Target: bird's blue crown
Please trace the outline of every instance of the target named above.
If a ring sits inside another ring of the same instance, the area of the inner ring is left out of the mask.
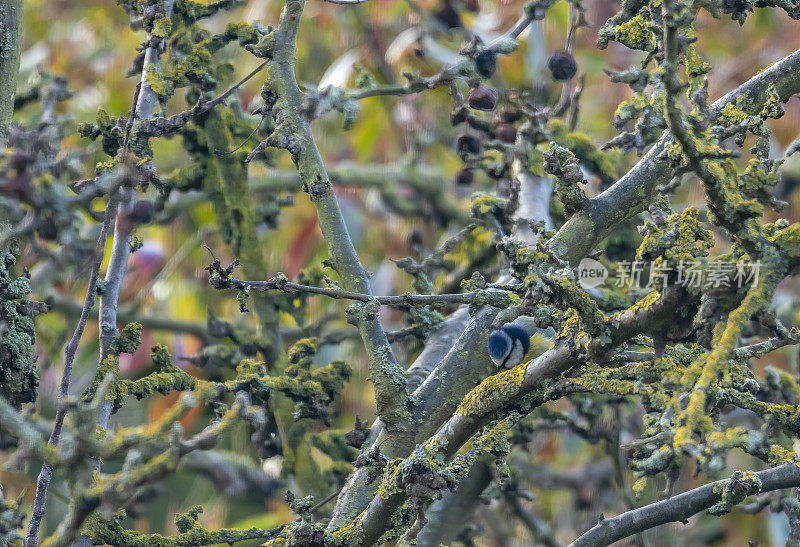
[[[492,331],[489,336],[487,346],[489,356],[500,366],[513,367],[520,363],[530,346],[530,336],[526,329],[512,322]],[[518,343],[522,351],[517,350],[512,357],[512,352],[516,343]],[[513,362],[509,362],[513,358]]]

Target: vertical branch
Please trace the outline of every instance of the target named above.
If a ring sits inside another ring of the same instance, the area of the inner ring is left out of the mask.
[[[716,223],[727,229],[736,242],[746,249],[751,258],[762,260],[771,266],[760,280],[755,281],[738,307],[730,312],[722,330],[714,339],[713,348],[705,357],[701,372],[691,393],[688,405],[682,414],[673,443],[676,448],[691,442],[692,435],[710,421],[706,414],[707,392],[711,385],[724,370],[739,340],[742,329],[752,317],[770,305],[775,288],[787,273],[785,265],[774,246],[766,242],[759,232],[757,237],[745,233],[747,222],[756,223],[753,219],[743,222],[717,212],[733,200],[724,193],[726,181],[710,169],[707,161],[700,150],[678,99],[683,89],[678,73],[682,50],[679,22],[687,20],[687,7],[672,0],[666,0],[662,9],[664,24],[662,41],[664,53],[664,106],[666,122],[671,134],[680,147],[688,166],[700,179],[705,187],[709,208],[715,215]]]
[[[457,406],[468,392],[496,369],[485,350],[489,331],[499,309],[487,305],[470,318],[465,307],[458,310],[427,340],[425,348],[410,368],[409,384],[414,386],[413,398],[417,403],[412,414],[417,425],[413,443],[407,444],[402,451],[386,452],[394,457],[407,457],[415,444],[423,442],[451,417]],[[519,162],[515,162],[515,175],[520,183],[520,204],[514,214],[514,236],[529,244],[535,243],[535,236],[528,222],[544,221],[548,227],[552,224],[548,209],[553,184],[551,179],[537,176],[522,169]],[[377,488],[376,483],[366,484],[366,468],[358,468],[351,474],[338,500],[328,530],[340,529],[365,509]],[[381,422],[376,422],[371,431],[372,447],[380,440]]]
[[[236,146],[230,127],[233,125],[233,110],[220,104],[196,122],[202,125],[209,141],[205,167],[204,190],[212,204],[224,240],[229,244],[245,275],[252,277],[263,275],[267,268],[264,251],[259,242],[255,207],[256,203],[247,189],[248,166],[239,154],[231,154],[221,158],[216,155],[214,150],[229,150]],[[273,366],[281,349],[281,338],[279,330],[279,311],[271,297],[265,293],[252,294],[253,306],[261,330],[260,337],[266,360]]]
[[[436,546],[451,541],[474,513],[480,501],[480,495],[490,483],[493,477],[489,466],[481,459],[474,463],[469,472],[456,491],[444,493],[441,499],[433,503],[429,511],[431,518],[417,539],[420,546]],[[549,229],[553,224],[548,210],[553,188],[552,178],[538,176],[524,169],[518,160],[513,163],[513,174],[520,184],[519,197],[520,203],[513,216],[514,222],[513,235],[528,245],[535,245],[536,237],[529,224],[543,221]],[[487,332],[497,313],[496,309],[487,307],[476,315],[467,330],[478,325],[482,332]],[[473,359],[466,363],[461,363],[461,370],[451,370],[450,375],[468,376],[465,369],[479,373],[476,378],[479,383],[486,375],[486,368],[479,365],[480,359]],[[437,428],[452,414],[452,410],[448,414],[432,412],[424,416],[429,427]],[[437,397],[437,392],[431,392],[425,397],[420,397],[423,401],[434,400],[461,401],[466,393],[452,389],[451,399]],[[469,348],[467,344],[474,336],[469,335],[453,351],[458,352]],[[446,362],[444,358],[435,372],[446,378],[447,372]],[[447,405],[426,403],[430,407],[447,407]],[[480,350],[485,345],[484,336],[480,336]]]
[[[100,364],[109,354],[109,349],[113,338],[117,331],[117,309],[120,291],[130,253],[130,244],[134,226],[130,217],[136,195],[136,188],[126,186],[119,188],[119,206],[116,219],[110,260],[106,271],[104,291],[100,299],[99,314],[100,336]],[[133,110],[134,115],[129,121],[129,128],[134,118],[145,119],[151,118],[159,98],[148,82],[148,75],[160,71],[163,40],[152,44],[152,36],[148,34],[148,41],[151,45],[146,50],[140,85]],[[102,404],[98,417],[98,424],[103,427],[107,427],[111,412],[111,402],[106,401]],[[175,0],[165,0],[164,7],[167,17],[171,14]],[[127,150],[123,147],[122,155],[127,155]]]
[[[5,147],[14,108],[14,103],[21,48],[21,28],[23,5],[22,0],[0,0],[0,59],[0,150]]]
[[[59,392],[56,414],[52,431],[48,441],[48,445],[57,445],[67,410],[65,405],[69,392],[72,364],[90,312],[95,303],[97,282],[99,277],[99,272],[103,259],[108,230],[115,217],[118,203],[116,188],[114,183],[105,212],[104,219],[94,251],[94,257],[84,304],[75,330],[65,350],[65,360]],[[38,476],[31,520],[29,522],[27,535],[24,542],[24,547],[36,547],[38,538],[39,528],[46,509],[47,492],[52,476],[53,468],[49,463],[44,463]]]
[[[136,186],[124,185],[116,191],[118,201],[111,253],[104,281],[104,291],[100,298],[99,313],[100,351],[99,361],[100,366],[109,355],[112,341],[117,332],[117,311],[119,296],[130,253],[132,232],[134,225],[130,218],[136,195]],[[127,126],[127,132],[121,153],[123,163],[127,160],[128,151],[127,146],[129,137],[135,118],[146,119],[152,117],[158,97],[148,82],[148,73],[160,71],[163,40],[153,44],[152,35],[147,35],[149,45],[146,51],[141,80],[134,98],[134,103]],[[98,412],[97,422],[100,427],[107,428],[113,408],[113,402],[105,399],[102,403]],[[175,0],[165,0],[164,6],[167,17],[171,14]],[[88,537],[82,535],[74,542],[78,546],[91,545]],[[90,464],[93,472],[99,471],[102,461],[95,460]]]
[[[304,186],[317,209],[321,230],[326,241],[332,264],[340,276],[342,285],[346,290],[372,295],[368,273],[360,262],[345,223],[329,177],[314,139],[304,107],[304,96],[297,85],[295,73],[296,37],[305,2],[301,0],[287,0],[278,28],[274,32],[274,49],[264,92],[273,93],[277,98],[273,113],[277,122],[275,132],[262,144],[285,148],[291,152]],[[407,443],[413,436],[409,415],[410,400],[403,369],[397,362],[376,314],[364,311],[358,319],[359,329],[369,358],[370,376],[374,385],[378,414],[395,444]]]

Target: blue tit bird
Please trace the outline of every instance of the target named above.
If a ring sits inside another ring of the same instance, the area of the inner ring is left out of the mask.
[[[503,367],[510,369],[516,366],[522,362],[530,347],[530,334],[526,328],[522,326],[519,322],[514,321],[504,325],[499,328],[492,331],[488,338],[488,351],[489,355],[495,364],[499,367]]]

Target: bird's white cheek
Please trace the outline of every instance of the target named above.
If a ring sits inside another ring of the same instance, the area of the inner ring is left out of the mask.
[[[521,363],[524,357],[524,350],[521,343],[517,340],[515,340],[513,348],[511,352],[506,361],[505,366],[508,368],[512,368]]]

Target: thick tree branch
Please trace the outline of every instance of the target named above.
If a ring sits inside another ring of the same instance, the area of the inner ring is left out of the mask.
[[[342,285],[345,290],[366,294],[372,293],[368,274],[359,259],[344,221],[334,190],[315,142],[309,122],[304,111],[304,96],[297,85],[295,73],[296,43],[297,32],[304,6],[304,0],[287,0],[274,39],[275,48],[268,66],[269,75],[264,89],[276,94],[277,101],[273,110],[279,123],[270,139],[271,144],[289,149],[297,166],[302,181],[318,211],[320,227],[327,244],[332,264],[340,276]],[[403,369],[398,363],[377,317],[363,317],[359,326],[369,360],[371,379],[375,387],[378,413],[390,433],[398,438],[408,438],[413,428],[407,417],[410,401]]]
[[[466,442],[495,416],[524,401],[524,397],[538,389],[549,379],[556,377],[590,355],[601,355],[639,333],[662,328],[673,320],[674,311],[681,304],[686,303],[684,290],[680,287],[671,287],[657,300],[636,306],[606,321],[611,344],[604,344],[593,338],[585,348],[576,351],[575,340],[558,339],[553,347],[527,365],[519,365],[525,369],[519,377],[520,368],[500,373],[506,377],[502,379],[490,378],[471,391],[452,416],[436,433],[432,439],[440,456],[447,460],[453,457]],[[400,507],[406,496],[402,493],[395,493],[387,498],[376,495],[359,518],[363,536],[362,545],[373,545],[387,528],[391,515]],[[497,383],[503,384],[503,389],[497,389]]]
[[[472,388],[497,369],[485,350],[489,329],[499,309],[486,305],[471,318],[464,307],[454,313],[428,341],[424,350],[409,369],[409,382],[419,385],[411,397],[419,404],[413,410],[413,416],[419,425],[413,444],[396,442],[383,436],[383,425],[378,419],[371,429],[368,443],[372,448],[382,441],[381,451],[392,457],[405,457],[410,454],[415,444],[421,443],[436,431],[441,424],[450,417],[461,400]],[[377,481],[368,482],[366,468],[357,468],[350,476],[337,502],[333,516],[328,526],[328,530],[335,530],[344,526],[367,507],[377,487]],[[420,376],[425,379],[418,384]]]
[[[571,543],[569,547],[600,547],[669,522],[684,522],[690,517],[711,507],[722,499],[724,488],[731,479],[726,479],[711,483],[661,501],[629,511],[615,517],[601,520],[595,526]],[[777,467],[754,473],[760,483],[759,493],[800,486],[800,467],[791,462]]]
[[[497,369],[485,350],[491,326],[500,309],[487,304],[470,318],[465,307],[458,310],[427,340],[425,348],[409,369],[409,385],[418,386],[412,396],[417,405],[413,409],[414,419],[419,425],[413,442],[421,443],[431,435],[450,417],[468,392]],[[328,529],[333,530],[340,528],[355,517],[367,507],[376,487],[374,482],[370,485],[366,484],[366,469],[358,468],[351,475],[338,501]],[[516,212],[515,235],[532,244],[534,239],[527,222],[529,219],[551,221],[546,210],[522,204]],[[549,180],[538,177],[529,176],[521,178],[521,194],[533,198],[540,195],[537,189],[544,185],[552,186]],[[391,438],[382,445],[382,450],[391,457],[407,457],[414,447],[403,443],[394,444]],[[378,420],[371,429],[370,442],[372,447],[383,440],[380,436],[382,424]]]
[[[120,189],[120,202],[115,225],[111,256],[104,281],[104,290],[100,300],[99,314],[100,334],[100,364],[108,357],[112,340],[117,332],[117,309],[120,292],[130,253],[132,235],[134,224],[130,217],[136,195],[136,187],[125,187]],[[164,47],[163,40],[154,40],[148,35],[149,46],[146,50],[140,85],[136,95],[129,123],[129,131],[135,118],[144,119],[151,118],[159,98],[148,82],[148,78],[159,72],[161,65],[161,55]],[[106,401],[101,407],[98,418],[98,424],[102,427],[107,427],[111,412],[111,401]],[[175,0],[164,0],[163,7],[166,17],[170,16]],[[123,147],[123,162],[128,151]]]
[[[628,174],[605,192],[592,200],[587,208],[573,216],[547,244],[554,254],[574,264],[580,261],[618,223],[643,210],[650,201],[650,197],[660,183],[668,183],[673,173],[665,162],[655,161],[671,142],[671,137],[665,136]],[[556,376],[577,363],[577,358],[569,344],[558,344],[528,365],[519,389],[500,394],[496,405],[490,402],[479,415],[467,416],[457,413],[437,432],[435,439],[448,458],[488,421],[489,416],[500,409],[511,400],[530,392],[547,379]],[[773,84],[784,101],[800,90],[800,78],[794,70],[800,67],[800,50],[761,73],[712,105],[716,117],[724,106],[744,93],[763,102],[768,87]],[[663,325],[663,319],[672,317],[672,312],[683,298],[674,291],[662,298],[658,305],[652,305],[627,312],[611,331],[612,347],[621,343],[640,332],[645,324],[656,322]],[[359,519],[364,536],[363,545],[370,545],[380,536],[392,515],[405,498],[401,493],[387,499],[376,496]],[[486,392],[489,398],[495,394]]]
[[[639,162],[618,181],[602,193],[589,200],[585,208],[572,216],[559,230],[547,245],[560,257],[575,265],[592,251],[611,231],[617,224],[645,210],[652,201],[652,196],[659,187],[670,182],[673,176],[672,167],[660,157],[674,141],[668,131],[661,138]],[[712,120],[716,120],[726,105],[735,103],[738,97],[745,95],[755,111],[759,110],[766,100],[770,86],[774,86],[781,100],[785,101],[800,91],[800,49],[768,68],[714,102],[711,108]]]
[[[448,420],[468,392],[496,370],[485,349],[488,335],[499,309],[491,306],[485,306],[470,318],[464,306],[452,315],[426,342],[426,347],[409,369],[409,384],[418,382],[412,398],[418,403],[413,410],[414,418],[419,425],[415,438],[415,443],[423,442]],[[528,244],[535,243],[535,236],[529,226],[529,221],[543,220],[550,226],[549,212],[540,205],[529,203],[552,191],[552,180],[522,171],[518,165],[516,169],[520,184],[520,205],[514,214],[515,222],[513,234]],[[352,473],[338,501],[328,529],[333,530],[341,528],[365,509],[375,490],[375,483],[366,485],[366,470],[360,467]],[[407,457],[413,448],[407,444],[393,444],[391,439],[382,444],[382,450],[391,457]],[[370,442],[372,447],[383,440],[380,436],[382,424],[378,420],[371,429]],[[507,276],[499,281],[507,281]]]

